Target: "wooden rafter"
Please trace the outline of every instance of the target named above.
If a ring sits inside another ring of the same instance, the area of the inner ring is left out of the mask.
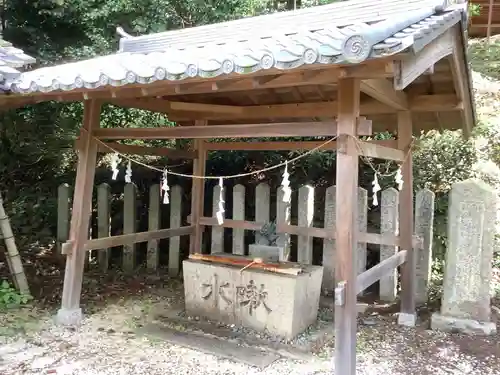
[[[212,111],[209,104],[205,105],[206,111],[196,113],[184,111],[170,111],[165,107],[166,99],[156,98],[146,98],[142,99],[125,99],[109,101],[112,103],[123,107],[138,108],[156,112],[170,114],[169,118],[173,121],[187,121],[195,119],[220,120],[229,119],[241,119],[280,118],[280,117],[293,118],[320,117],[335,117],[337,114],[337,101],[321,102],[242,106],[235,106],[242,112],[238,115],[216,112],[216,105]],[[413,112],[455,111],[461,109],[460,103],[455,95],[449,94],[438,94],[434,95],[419,95],[408,99],[408,107]],[[395,113],[397,109],[386,103],[381,103],[377,100],[368,100],[361,103],[360,112],[362,115],[385,114]],[[387,102],[391,99],[382,99]]]
[[[191,103],[181,102],[165,101],[165,109],[169,109],[173,111],[182,111],[205,112],[212,112],[230,114],[241,115],[243,111],[241,107],[226,105],[209,104],[199,103]]]
[[[392,83],[386,79],[369,79],[361,82],[361,91],[375,99],[380,102],[398,110],[407,110],[409,105],[406,95],[403,91],[396,91],[394,88]]]
[[[364,79],[389,77],[393,75],[392,65],[383,60],[364,63],[348,69],[337,66],[326,67],[320,66],[307,66],[287,72],[275,69],[264,70],[248,76],[237,74],[233,74],[216,78],[194,78],[179,82],[160,81],[146,85],[140,84],[134,84],[123,87],[105,87],[94,89],[77,89],[66,92],[62,91],[56,91],[44,93],[37,93],[29,96],[19,95],[12,95],[0,99],[1,107],[10,108],[18,107],[28,104],[34,104],[42,101],[53,100],[64,102],[97,99],[111,100],[121,98],[134,98],[164,96],[196,94],[206,94],[216,92],[226,92],[255,90],[255,82],[263,81],[259,84],[258,89],[273,88],[279,88],[334,83],[341,77],[355,77]]]
[[[453,47],[453,39],[452,30],[448,30],[443,34],[432,42],[419,52],[413,55],[409,54],[402,59],[395,62],[394,88],[401,91],[422,75],[431,67],[435,65],[439,61],[452,53]]]

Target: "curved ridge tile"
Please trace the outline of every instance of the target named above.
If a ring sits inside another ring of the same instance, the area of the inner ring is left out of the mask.
[[[295,69],[306,64],[324,64],[355,63],[374,58],[395,54],[410,47],[417,51],[463,18],[459,9],[447,12],[427,16],[410,25],[408,19],[414,20],[417,16],[402,14],[397,23],[403,28],[389,34],[382,28],[389,23],[384,21],[370,23],[360,22],[341,28],[334,26],[317,30],[298,29],[286,34],[267,33],[264,37],[244,38],[234,38],[230,40],[185,48],[177,48],[165,47],[160,52],[158,48],[164,40],[156,40],[153,35],[149,40],[135,40],[136,46],[144,44],[143,52],[121,52],[84,61],[43,68],[21,74],[7,81],[5,86],[18,93],[46,92],[59,90],[68,91],[80,88],[91,89],[106,86],[120,86],[136,83],[146,84],[163,80],[176,81],[194,77],[210,78],[232,73],[247,74],[271,68],[283,70]],[[4,63],[3,52],[12,47],[0,47],[0,64]]]

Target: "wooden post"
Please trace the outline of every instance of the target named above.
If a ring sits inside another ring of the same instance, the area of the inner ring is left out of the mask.
[[[238,184],[233,187],[233,214],[232,216],[233,220],[245,220],[245,186]],[[244,229],[238,229],[234,228],[232,235],[232,254],[245,255],[244,239],[245,231]]]
[[[71,213],[70,212],[70,186],[66,183],[62,183],[58,188],[58,201],[57,234],[57,244],[58,252],[61,253],[61,248],[62,244],[68,240],[69,232],[69,225]]]
[[[493,10],[494,0],[490,0],[489,3],[488,11],[487,30],[487,41],[488,45],[490,43],[491,31],[492,26]]]
[[[199,218],[203,216],[204,200],[204,193],[205,179],[193,178],[192,184],[191,201],[191,222],[194,227],[194,232],[190,237],[190,254],[198,253],[202,253],[202,243],[203,227],[199,222]],[[195,139],[194,141],[195,151],[197,152],[197,156],[193,164],[193,175],[202,176],[206,175],[205,174],[207,153],[204,140],[202,139]],[[203,126],[207,125],[207,121],[203,120],[195,120],[195,126]]]
[[[182,217],[182,189],[180,185],[176,185],[171,188],[170,195],[170,228],[180,228],[182,223],[181,221]],[[168,267],[169,275],[172,277],[176,277],[179,275],[180,261],[180,236],[169,237],[169,248]]]
[[[298,225],[301,227],[309,228],[313,226],[314,212],[314,186],[306,185],[300,188],[298,192]],[[313,237],[309,236],[298,236],[298,245],[297,262],[311,265],[313,258]]]
[[[284,192],[283,187],[279,187],[277,192],[276,215],[276,221],[277,225],[283,224],[286,225],[291,225],[291,199],[287,202],[283,201],[284,196]],[[283,259],[280,259],[280,261],[290,261],[291,238],[289,233],[278,233],[278,237],[276,242],[278,246],[283,247]]]
[[[403,184],[403,188],[400,194],[399,207],[399,228],[401,240],[401,245],[400,250],[408,250],[406,262],[401,267],[401,312],[398,316],[398,323],[407,326],[414,326],[416,318],[415,312],[416,278],[416,267],[415,254],[413,250],[412,240],[413,232],[413,193],[412,158],[410,146],[412,139],[412,123],[411,112],[407,111],[403,112],[398,112],[398,148],[410,153],[406,158],[402,166]]]
[[[324,272],[323,273],[323,280],[322,285],[323,291],[327,296],[335,290],[335,269],[336,257],[335,255],[336,243],[334,239],[325,238],[323,241],[323,258],[322,256]],[[324,226],[325,230],[335,231],[336,225],[336,186],[331,186],[326,189],[325,195],[324,218]]]
[[[123,221],[123,234],[132,234],[137,232],[137,186],[133,183],[127,183],[124,188]],[[133,242],[123,245],[122,260],[122,267],[125,272],[129,273],[133,272],[136,265],[136,256],[137,244]]]
[[[106,238],[111,236],[111,224],[110,220],[111,204],[111,193],[110,184],[103,183],[98,186],[97,193],[97,214],[98,238]],[[98,250],[98,262],[101,269],[104,272],[108,271],[111,248],[106,248]]]
[[[220,226],[212,226],[211,244],[210,251],[211,254],[217,253],[224,252],[224,227]],[[222,188],[217,184],[213,188],[213,195],[212,216],[215,217],[217,212],[219,208],[219,200],[221,197],[221,188],[222,190],[222,197],[225,202],[226,190],[228,189]],[[224,212],[224,217],[226,216]]]
[[[357,263],[356,262],[358,225],[357,221],[358,203],[358,153],[354,138],[357,134],[357,123],[359,115],[360,91],[360,81],[353,78],[339,79],[338,88],[338,113],[336,177],[336,217],[343,220],[336,220],[336,239],[335,280],[340,295],[336,295],[335,318],[335,373],[345,375],[356,375],[356,329],[357,325],[356,294]],[[342,284],[346,283],[342,293]]]
[[[155,184],[150,187],[149,196],[148,223],[148,231],[154,231],[159,230],[161,226],[160,207],[160,199],[161,197],[160,192],[161,192],[159,184]],[[149,240],[147,246],[147,269],[150,271],[155,271],[158,269],[159,261],[159,240]],[[171,200],[172,204],[174,202]]]
[[[92,137],[92,131],[99,126],[101,103],[94,100],[84,101],[84,114],[82,130],[80,136],[80,146],[78,150],[78,163],[74,194],[69,240],[71,244],[67,253],[61,308],[57,315],[57,321],[61,324],[75,325],[81,323],[82,313],[80,306],[80,298],[86,253],[84,246],[88,239],[89,227],[89,217],[91,210],[93,187],[98,146]]]
[[[261,183],[256,187],[255,196],[255,221],[261,223],[268,223],[270,220],[270,186],[265,183]],[[255,244],[262,244],[266,245],[268,243],[266,238],[265,238],[257,231],[255,234]]]
[[[381,234],[397,236],[399,232],[398,228],[399,218],[399,191],[391,186],[390,188],[383,190],[381,194],[381,201],[380,205],[381,209],[381,217],[380,230]],[[397,267],[379,280],[379,296],[380,300],[388,302],[394,302],[397,297]],[[380,262],[392,257],[399,250],[397,246],[380,245]]]

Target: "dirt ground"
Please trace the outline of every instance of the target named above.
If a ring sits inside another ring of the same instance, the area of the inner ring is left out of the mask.
[[[88,303],[84,325],[75,330],[53,326],[51,317],[55,311],[27,308],[14,313],[0,315],[0,375],[29,374],[195,374],[297,374],[332,374],[333,337],[320,341],[313,328],[294,342],[277,342],[277,338],[257,335],[264,356],[275,355],[270,364],[260,367],[210,354],[210,350],[193,350],[191,344],[179,345],[171,336],[161,337],[144,334],[142,329],[153,324],[156,331],[168,330],[182,333],[196,345],[200,334],[198,318],[184,317],[182,321],[197,320],[191,324],[167,324],[160,318],[167,312],[177,311],[182,304],[182,284],[175,281],[164,282],[155,277],[132,281],[136,288],[136,294],[125,299],[100,296],[94,291],[103,285],[87,279],[86,286],[87,295],[93,289],[98,302]],[[396,326],[394,309],[372,308],[359,318],[358,339],[358,374],[410,374],[421,375],[460,374],[477,375],[500,374],[500,336],[474,337],[457,334],[445,334],[429,330],[428,313],[422,310],[418,326],[413,329]],[[234,342],[234,348],[240,350],[256,350],[246,344],[248,338],[258,339],[253,331],[218,326],[223,335],[229,328],[240,340]],[[319,319],[323,330],[331,323],[331,311],[322,307]],[[106,286],[107,290],[124,290],[128,284],[124,279]],[[215,341],[214,331],[202,335]]]

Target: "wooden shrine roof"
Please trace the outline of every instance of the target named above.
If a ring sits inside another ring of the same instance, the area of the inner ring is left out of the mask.
[[[188,122],[200,118],[223,123],[247,122],[253,116],[246,116],[230,106],[249,107],[241,111],[250,114],[264,105],[271,106],[290,104],[314,103],[325,106],[336,99],[336,80],[344,73],[337,69],[357,65],[372,68],[374,64],[418,57],[428,50],[427,56],[422,57],[430,70],[424,78],[421,71],[407,72],[395,65],[391,71],[383,72],[375,88],[365,84],[364,97],[380,99],[371,92],[380,86],[393,86],[396,93],[404,90],[412,95],[429,94],[429,83],[440,97],[438,101],[422,98],[415,108],[426,109],[423,114],[418,113],[416,130],[464,127],[461,106],[472,108],[470,83],[465,59],[464,68],[465,76],[467,97],[456,99],[458,92],[452,76],[457,74],[444,53],[450,54],[453,42],[449,29],[465,30],[467,13],[465,4],[446,6],[446,2],[433,0],[351,0],[322,6],[143,36],[130,36],[121,30],[120,48],[117,53],[76,62],[42,68],[20,74],[5,81],[5,86],[11,91],[9,96],[0,97],[0,104],[8,107],[49,100],[72,101],[97,98],[122,106],[167,112],[173,121]],[[391,116],[397,111],[383,99],[382,106],[368,108],[363,114],[377,122],[374,130],[389,130],[394,125]],[[294,115],[294,121],[332,117],[332,110],[318,110],[313,117],[310,111],[302,117]],[[271,112],[266,120],[283,120],[289,111],[285,107]],[[219,105],[218,111],[203,110],[202,104]],[[445,102],[444,110],[432,111],[432,105]],[[187,103],[200,105],[193,112]]]

